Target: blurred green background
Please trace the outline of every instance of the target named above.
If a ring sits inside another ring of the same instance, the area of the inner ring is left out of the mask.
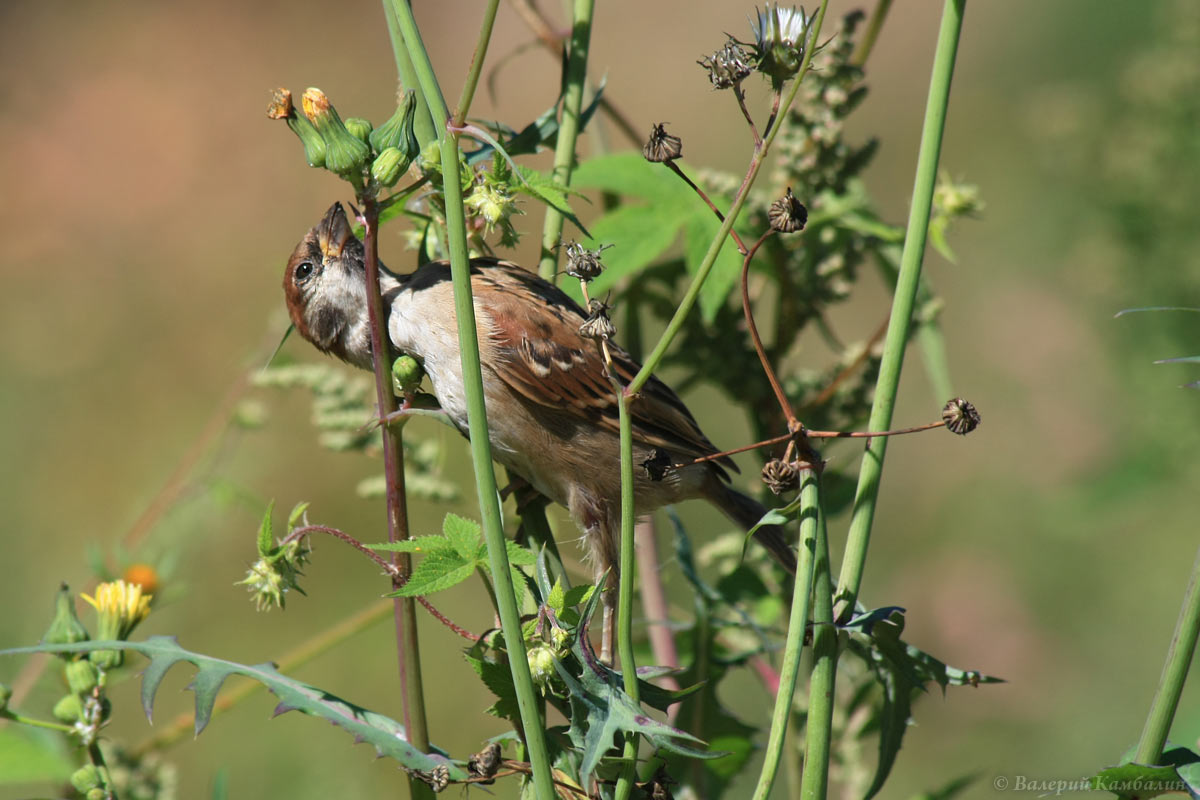
[[[1113,762],[1139,735],[1197,546],[1197,392],[1178,387],[1199,377],[1195,365],[1152,365],[1154,359],[1200,353],[1200,316],[1154,313],[1113,320],[1117,309],[1149,305],[1200,305],[1200,8],[1188,0],[1142,4],[1013,0],[968,6],[941,165],[945,173],[980,185],[988,207],[982,217],[951,230],[957,265],[930,253],[925,269],[948,303],[943,317],[956,389],[980,407],[985,423],[973,437],[915,436],[891,445],[862,600],[908,608],[908,640],[952,664],[1005,677],[1010,683],[924,698],[884,796],[905,797],[971,771],[980,775],[968,797],[993,796],[995,779],[1072,780]],[[112,551],[162,490],[242,374],[263,362],[284,327],[281,269],[294,243],[334,199],[350,199],[336,177],[304,167],[297,142],[263,115],[270,88],[321,86],[345,114],[383,120],[391,113],[394,67],[380,6],[370,3],[79,4],[55,1],[0,4],[0,155],[3,165],[0,332],[0,504],[3,530],[0,646],[34,643],[46,628],[57,583],[87,588],[93,551],[117,565]],[[271,412],[264,428],[223,434],[135,554],[139,560],[174,559],[159,606],[141,632],[177,634],[186,647],[248,663],[269,660],[378,597],[385,585],[371,564],[321,540],[305,588],[284,613],[257,614],[236,582],[253,559],[253,535],[266,502],[312,501],[312,519],[382,540],[383,506],[352,495],[374,463],[317,447],[303,393],[249,392]],[[591,72],[640,130],[668,120],[690,163],[740,171],[750,148],[734,105],[691,62],[723,43],[725,31],[747,38],[750,4],[622,1],[598,4]],[[328,725],[295,714],[272,722],[265,694],[216,719],[202,738],[173,748],[181,797],[207,797],[222,767],[233,798],[403,795],[398,770]],[[851,121],[851,138],[883,140],[867,182],[890,221],[905,220],[940,3],[897,3],[867,69],[870,97]],[[458,653],[462,642],[423,614],[420,625],[435,742],[459,755],[503,727],[480,711],[491,702]],[[481,93],[474,113],[521,127],[554,101],[559,68],[506,5],[489,56],[493,91]],[[398,717],[394,640],[383,622],[300,669],[298,677]],[[478,2],[418,3],[418,14],[448,95],[456,97],[476,33]],[[847,338],[868,335],[888,303],[872,274],[834,319]],[[905,371],[897,424],[926,422],[939,406],[915,357]],[[702,390],[687,398],[719,445],[740,444],[723,397]],[[114,734],[134,743],[149,734],[132,681],[117,690]],[[446,474],[463,481],[465,501],[449,509],[474,516],[465,445],[431,424],[419,432],[446,441]],[[444,612],[475,631],[490,624],[484,596],[460,590],[438,600]],[[1186,691],[1172,738],[1191,745],[1200,735],[1200,687]],[[167,677],[156,714],[160,726],[190,703],[184,670]],[[768,699],[752,688],[734,701],[747,719],[765,719]],[[385,236],[384,258],[403,270],[412,263],[396,228]],[[447,506],[416,502],[413,527],[431,533]],[[700,509],[686,509],[694,533],[702,539],[723,529]],[[296,338],[284,350],[300,361],[320,357]],[[0,680],[13,681],[23,663],[4,660]],[[53,684],[36,691],[27,705],[56,697]],[[525,231],[540,227],[540,211],[529,207]],[[519,255],[528,262],[538,235],[529,235]],[[665,581],[678,591],[683,579],[668,565]],[[844,520],[833,521],[834,548],[844,538]]]

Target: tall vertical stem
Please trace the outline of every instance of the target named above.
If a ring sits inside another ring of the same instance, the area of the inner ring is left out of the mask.
[[[911,325],[911,317],[918,288],[951,83],[966,0],[946,0],[936,48],[905,241],[868,430],[887,430],[891,425],[903,359]],[[837,594],[839,617],[852,613],[860,589],[888,437],[877,437],[869,440],[861,467]]]
[[[823,800],[827,794],[838,645],[838,633],[833,624],[831,568],[825,517],[818,503],[813,611],[813,668],[810,676],[808,713],[805,731],[805,754],[800,795],[803,800]]]
[[[569,186],[574,162],[587,69],[594,0],[574,0],[572,34],[568,48],[564,94],[554,161],[553,176],[556,182],[564,186]],[[552,280],[557,267],[557,246],[561,238],[564,219],[562,213],[554,208],[546,206],[541,253],[538,271],[543,278]]]
[[[390,0],[404,41],[429,107],[440,142],[449,254],[468,416],[468,428],[483,530],[493,575],[502,629],[531,766],[536,800],[552,800],[554,792],[543,720],[529,668],[514,589],[512,585],[490,447],[476,325],[472,295],[459,162],[458,138],[445,127],[450,115],[408,0]],[[483,54],[477,52],[471,69],[482,69]],[[497,5],[489,4],[486,14],[494,15]],[[490,28],[490,18],[483,23]]]

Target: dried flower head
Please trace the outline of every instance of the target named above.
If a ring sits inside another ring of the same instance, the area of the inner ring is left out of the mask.
[[[492,779],[498,770],[501,763],[501,748],[498,743],[492,742],[479,752],[471,756],[468,761],[467,772],[473,777],[487,779],[478,781],[482,784],[490,784],[494,782]]]
[[[591,299],[588,305],[588,319],[579,327],[579,332],[583,337],[595,340],[607,340],[615,334],[615,328],[608,317],[608,305],[599,300]]]
[[[667,134],[665,130],[665,123],[657,123],[653,127],[649,138],[643,148],[643,154],[646,160],[656,163],[668,162],[681,157],[681,138]]]
[[[786,492],[797,489],[799,485],[799,473],[794,463],[784,461],[780,459],[772,459],[765,464],[762,471],[762,480],[774,494],[781,495]]]
[[[669,453],[661,448],[656,448],[651,457],[644,460],[640,465],[649,479],[655,482],[662,481],[674,466]]]
[[[756,17],[751,23],[755,42],[753,46],[757,60],[757,69],[772,78],[773,83],[779,84],[794,76],[799,70],[804,58],[812,19],[794,7],[787,9],[777,4],[767,3],[762,11],[756,10]]]
[[[449,784],[449,770],[447,766],[443,765],[439,765],[429,772],[429,784],[434,793],[439,793],[445,790]]]
[[[807,222],[808,214],[806,207],[794,196],[789,186],[784,196],[772,203],[767,212],[768,220],[771,228],[776,231],[784,233],[790,233],[802,230]]]
[[[277,88],[272,93],[272,98],[267,110],[267,116],[272,119],[286,119],[294,114],[294,110],[291,92],[285,88]]]
[[[974,406],[964,398],[958,397],[947,402],[942,411],[942,418],[946,428],[958,435],[965,435],[976,429],[981,422],[981,416]]]
[[[594,250],[590,251],[572,240],[566,247],[567,262],[566,273],[570,276],[586,282],[593,280],[601,274],[604,268],[600,261],[602,252],[614,245],[604,244]]]
[[[708,71],[710,80],[717,90],[732,88],[738,84],[748,76],[752,70],[752,65],[750,57],[737,41],[731,38],[724,47],[710,55],[703,58],[697,62]]]

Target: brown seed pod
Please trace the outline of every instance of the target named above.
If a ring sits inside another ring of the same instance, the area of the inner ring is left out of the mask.
[[[942,411],[942,419],[946,428],[958,435],[965,435],[976,429],[981,422],[981,416],[974,406],[964,398],[958,397],[947,402]]]
[[[799,485],[799,473],[794,462],[790,463],[779,459],[772,459],[765,464],[762,471],[762,480],[774,494],[781,495],[786,492],[797,489]]]
[[[651,134],[643,149],[643,154],[646,160],[656,163],[668,162],[681,157],[681,138],[667,134],[665,130],[665,123],[658,123],[653,126]]]
[[[768,210],[768,220],[771,228],[776,231],[784,233],[792,233],[803,229],[807,221],[808,215],[807,210],[804,205],[797,200],[789,187],[784,197],[779,199],[772,203]]]

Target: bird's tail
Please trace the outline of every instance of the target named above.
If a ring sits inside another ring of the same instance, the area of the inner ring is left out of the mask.
[[[716,494],[713,500],[723,513],[746,530],[754,526],[768,510],[760,503],[750,497],[727,486],[721,485],[723,491]],[[753,532],[755,539],[770,552],[773,557],[793,575],[796,571],[796,557],[785,536],[782,528],[777,525],[763,525]]]

